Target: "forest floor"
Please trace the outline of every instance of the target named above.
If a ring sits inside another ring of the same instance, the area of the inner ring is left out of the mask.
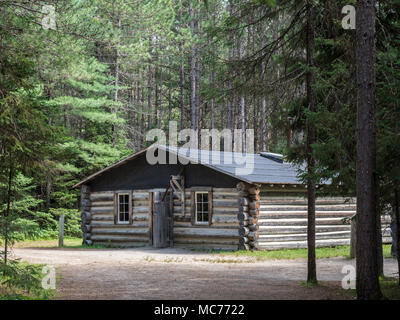
[[[341,257],[318,259],[318,271],[319,285],[309,287],[304,284],[306,277],[307,263],[306,259],[280,260],[261,260],[253,257],[239,256],[230,256],[172,248],[164,249],[155,249],[148,247],[129,249],[111,249],[43,248],[17,248],[13,250],[14,258],[20,258],[31,263],[47,264],[56,268],[58,281],[56,299],[209,299],[213,300],[244,299],[298,299],[302,300],[319,299],[354,299],[354,291],[342,291],[341,284],[344,275],[341,271],[344,265],[355,265],[355,261]],[[391,277],[398,271],[395,259],[387,258],[385,262],[385,275]]]

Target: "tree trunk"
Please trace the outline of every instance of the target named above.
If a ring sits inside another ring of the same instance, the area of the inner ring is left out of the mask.
[[[6,274],[6,270],[8,259],[8,255],[9,233],[9,218],[11,203],[12,184],[14,171],[13,165],[10,160],[9,174],[8,181],[7,202],[7,206],[6,211],[4,216],[5,222],[4,243],[4,258],[3,265],[4,263],[3,276],[7,275]]]
[[[115,106],[112,108],[114,116],[116,117],[116,112],[115,108],[117,108],[117,105],[119,101],[119,55],[120,57],[119,46],[120,44],[118,40],[115,58],[115,75],[114,73],[115,80],[115,85],[114,100]],[[112,125],[112,146],[115,147],[117,140],[117,126],[114,122]],[[118,15],[118,29],[122,28],[121,27],[121,17],[122,16]]]
[[[182,54],[180,66],[180,100],[181,118],[180,129],[183,130],[185,126],[185,95],[184,91],[185,81],[184,57],[184,55],[182,47],[183,43],[181,42],[180,41],[179,46],[180,51]],[[183,0],[181,0],[180,8],[179,13],[179,18],[180,24],[183,24],[182,14],[183,12]]]
[[[195,130],[197,129],[196,122],[197,124],[196,114],[197,116],[196,103],[196,50],[193,38],[191,41],[190,70],[191,68],[190,74],[191,90],[191,94],[190,98],[191,102],[191,128]],[[190,4],[189,12],[190,16],[190,28],[192,37],[194,38],[195,34],[194,27],[194,10],[192,4]]]
[[[399,275],[398,284],[400,287],[400,239],[399,235],[400,225],[400,206],[399,191],[397,187],[395,189],[395,209],[394,209],[396,228],[396,256],[397,258]]]
[[[313,153],[312,144],[315,143],[315,128],[311,120],[307,119],[307,169],[309,177],[307,183],[308,207],[308,221],[307,236],[308,258],[308,267],[307,282],[312,283],[317,283],[316,265],[315,242],[315,186],[314,182],[311,178],[314,172],[315,160]],[[308,1],[307,6],[307,62],[308,68],[313,68],[314,43],[313,9],[311,1]],[[313,89],[314,78],[311,69],[307,73],[307,97],[308,107],[310,112],[315,112],[315,101]]]
[[[356,26],[357,24],[356,38],[357,90],[357,170],[356,174],[357,194],[357,251],[356,255],[357,273],[356,285],[358,299],[380,299],[382,295],[380,289],[378,274],[377,240],[376,211],[376,185],[374,172],[376,168],[376,152],[375,95],[376,77],[375,64],[376,60],[375,37],[375,1],[368,0],[358,0],[357,5]]]
[[[152,89],[153,91],[152,84],[152,78],[153,74],[152,67],[153,61],[151,57],[149,59],[148,74],[148,86],[147,105],[148,109],[147,124],[147,130],[150,130],[152,126]],[[150,41],[150,48],[151,46],[152,40],[150,36],[149,43]],[[150,55],[151,56],[151,52]]]

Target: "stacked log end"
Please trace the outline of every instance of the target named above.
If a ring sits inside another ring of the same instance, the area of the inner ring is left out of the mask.
[[[260,203],[260,190],[257,186],[246,184],[242,182],[237,184],[237,189],[239,193],[238,202],[239,211],[238,215],[239,225],[239,250],[253,250],[258,248],[258,227],[259,229],[258,222]]]
[[[81,188],[81,227],[83,240],[83,244],[86,245],[91,245],[94,243],[91,239],[91,209],[90,190],[89,186],[85,185],[84,184]]]

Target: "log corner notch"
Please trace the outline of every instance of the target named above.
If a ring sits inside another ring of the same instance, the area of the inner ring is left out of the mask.
[[[86,245],[91,245],[94,243],[91,239],[91,208],[90,191],[90,187],[86,185],[82,185],[81,190],[81,227],[83,240],[83,244]]]
[[[260,188],[254,185],[246,184],[243,182],[237,183],[238,196],[238,200],[239,214],[238,212],[239,228],[238,230],[239,234],[239,241],[238,250],[254,250],[258,248],[258,222],[260,203]]]

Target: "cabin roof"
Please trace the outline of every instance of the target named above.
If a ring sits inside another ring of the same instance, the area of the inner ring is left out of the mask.
[[[282,155],[267,153],[256,154],[215,151],[181,148],[169,146],[158,145],[159,150],[163,150],[175,154],[181,159],[197,164],[203,165],[217,171],[235,178],[242,181],[253,184],[301,184],[298,174],[299,167],[283,161]],[[78,187],[90,181],[105,172],[135,159],[154,147],[153,145],[93,174],[73,186]],[[247,159],[247,165],[254,166],[252,172],[239,172],[245,168],[245,159]]]

